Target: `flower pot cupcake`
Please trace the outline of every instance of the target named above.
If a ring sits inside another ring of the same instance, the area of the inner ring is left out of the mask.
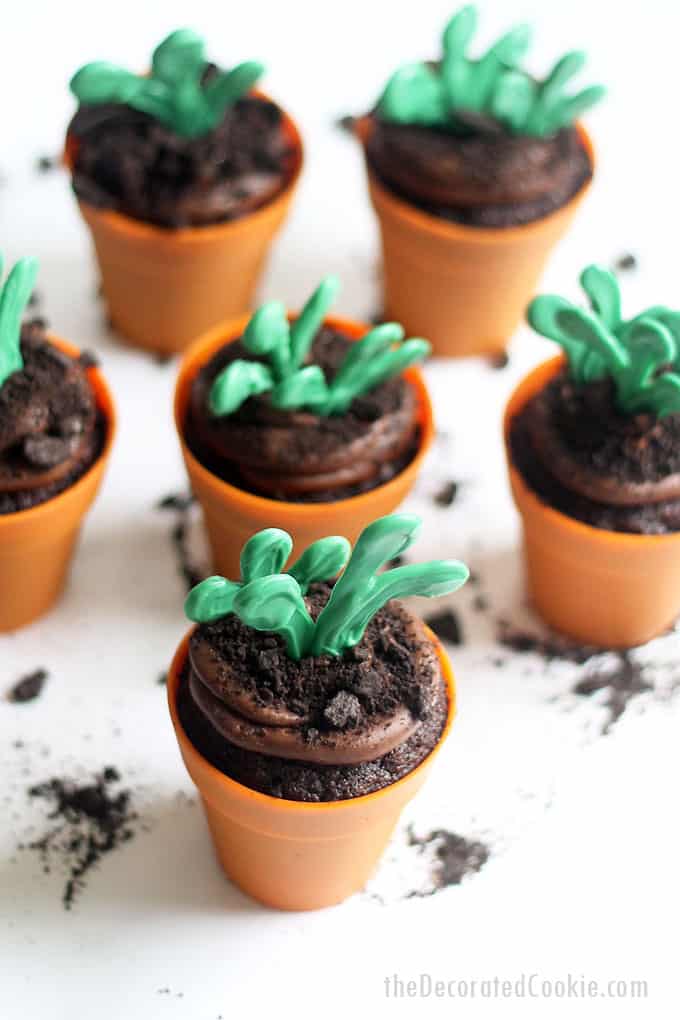
[[[443,52],[437,63],[416,63],[400,68],[389,81],[373,113],[359,120],[357,129],[365,151],[370,196],[379,219],[382,238],[386,313],[430,339],[435,355],[454,356],[501,352],[519,323],[552,247],[565,231],[593,175],[594,161],[590,140],[575,119],[600,98],[604,90],[596,85],[574,94],[566,92],[566,83],[584,65],[585,55],[577,51],[564,55],[544,80],[536,80],[518,66],[530,43],[530,29],[523,24],[507,33],[476,61],[466,54],[477,24],[476,8],[467,5],[452,18],[443,34]]]
[[[169,35],[154,51],[150,73],[139,76],[101,61],[84,66],[73,77],[70,87],[81,105],[68,128],[66,155],[80,209],[93,237],[110,319],[123,338],[136,346],[163,353],[177,352],[215,323],[247,312],[271,242],[286,216],[301,167],[303,150],[297,128],[283,110],[262,94],[249,91],[264,71],[261,64],[248,61],[226,72],[206,62],[203,40],[187,29]]]
[[[560,344],[566,355],[539,366],[517,388],[506,409],[505,432],[513,495],[523,519],[529,587],[536,607],[550,625],[581,641],[612,648],[638,645],[663,632],[680,613],[680,313],[656,305],[627,320],[622,317],[619,290],[615,276],[600,267],[589,266],[580,279],[592,307],[587,311],[558,296],[539,296],[529,305],[528,318],[534,329]]]
[[[49,610],[63,589],[82,521],[99,488],[113,439],[115,421],[111,396],[99,372],[72,346],[46,332],[41,319],[21,325],[21,318],[33,288],[38,266],[34,259],[24,258],[15,265],[0,290],[0,631],[11,631],[29,623]]]
[[[265,303],[252,317],[215,329],[191,348],[182,364],[175,397],[175,419],[192,488],[202,507],[216,569],[227,577],[238,574],[241,546],[262,527],[276,524],[291,533],[299,551],[330,532],[342,532],[352,541],[370,521],[397,508],[412,487],[433,433],[431,405],[421,375],[413,365],[427,354],[430,346],[422,339],[404,339],[404,329],[392,322],[375,328],[325,316],[339,286],[334,277],[325,278],[297,317],[289,317],[280,302]]]
[[[230,878],[247,893],[270,906],[286,909],[313,909],[337,903],[362,887],[373,869],[404,807],[417,791],[450,728],[454,712],[453,677],[444,652],[429,630],[394,597],[443,595],[460,587],[469,576],[465,565],[454,561],[415,564],[377,572],[411,544],[421,523],[416,516],[397,514],[376,520],[363,531],[352,552],[346,538],[328,537],[315,542],[282,574],[294,546],[288,533],[272,528],[257,533],[242,549],[240,583],[212,576],[192,590],[186,602],[186,614],[198,624],[178,648],[167,683],[170,710],[185,764],[201,795],[219,859]]]

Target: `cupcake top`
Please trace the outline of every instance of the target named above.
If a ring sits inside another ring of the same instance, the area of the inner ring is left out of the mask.
[[[32,291],[37,271],[37,260],[27,258],[19,261],[8,275],[0,295],[0,512],[5,513],[27,508],[57,493],[91,462],[95,452],[97,412],[95,397],[89,382],[85,365],[78,359],[66,355],[48,341],[43,323],[38,320],[21,325],[21,318]]]
[[[513,27],[476,60],[467,55],[477,24],[476,7],[466,5],[449,22],[444,30],[442,55],[436,62],[408,64],[394,72],[376,106],[367,140],[368,162],[384,181],[408,199],[440,215],[479,226],[500,226],[531,221],[565,203],[591,175],[590,161],[574,125],[577,118],[601,98],[605,89],[595,85],[574,93],[567,91],[567,83],[585,64],[585,53],[573,50],[557,61],[545,79],[536,79],[520,66],[532,38],[528,25]]]
[[[287,184],[295,170],[299,156],[285,128],[282,112],[274,103],[249,91],[265,70],[260,63],[250,60],[224,72],[206,60],[204,41],[188,28],[172,32],[154,51],[149,74],[139,75],[100,60],[86,65],[73,76],[70,86],[80,105],[68,131],[67,147],[73,169],[73,185],[78,197],[91,204],[114,209],[138,219],[168,227],[197,226],[238,218],[266,204]]]
[[[680,497],[680,313],[657,304],[628,319],[622,316],[620,288],[613,273],[594,264],[581,273],[581,283],[591,306],[585,309],[558,295],[542,295],[531,301],[527,317],[534,330],[558,343],[566,354],[566,366],[523,408],[520,424],[534,458],[543,473],[578,498],[572,513],[606,528],[654,533],[677,529]],[[562,501],[559,491],[554,502]]]
[[[412,448],[418,424],[416,394],[402,377],[403,370],[426,356],[430,345],[422,339],[404,339],[404,329],[396,323],[384,323],[356,340],[323,321],[340,285],[333,276],[321,282],[297,318],[290,319],[283,305],[273,301],[259,308],[248,324],[242,337],[218,350],[201,369],[192,386],[186,432],[202,461],[222,477],[229,465],[235,465],[246,483],[262,493],[288,499],[322,496],[333,490],[378,480],[382,465],[393,465]]]
[[[285,573],[281,573],[292,551],[291,537],[277,529],[267,529],[252,537],[242,550],[240,583],[212,576],[192,590],[185,604],[188,617],[201,625],[192,634],[189,653],[192,697],[213,725],[231,744],[256,753],[324,765],[351,765],[378,759],[414,735],[441,680],[434,650],[419,621],[392,599],[409,595],[438,596],[458,589],[469,576],[463,563],[438,561],[377,572],[386,562],[405,550],[414,540],[421,522],[411,515],[397,514],[378,520],[364,530],[352,551],[346,539],[332,536],[314,543]]]

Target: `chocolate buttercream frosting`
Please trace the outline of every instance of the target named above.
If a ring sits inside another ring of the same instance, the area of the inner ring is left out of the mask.
[[[68,148],[72,160],[73,188],[78,197],[91,205],[112,209],[130,217],[168,228],[211,225],[244,216],[267,204],[288,184],[297,166],[298,154],[286,130],[281,109],[268,99],[248,94],[228,108],[222,121],[214,131],[196,138],[181,137],[149,115],[121,104],[81,105],[68,128]]]
[[[0,390],[0,513],[10,513],[41,503],[70,485],[90,466],[99,452],[101,437],[95,396],[89,381],[86,368],[78,359],[65,354],[48,341],[42,322],[24,324],[21,335],[21,350],[24,363],[23,369],[10,375]]]
[[[351,787],[357,796],[366,781],[375,782],[377,772],[394,766],[409,772],[436,743],[445,722],[447,698],[436,650],[420,622],[400,604],[392,601],[373,618],[361,643],[338,658],[327,655],[295,661],[288,658],[280,637],[251,630],[233,615],[215,623],[198,626],[191,637],[182,697],[189,735],[211,760],[232,761],[224,770],[242,782],[272,791],[263,777],[266,772],[277,784],[285,774],[298,790],[293,799],[334,799],[337,793],[321,798],[315,795],[319,785],[333,789]],[[316,617],[329,596],[329,585],[314,585],[306,599],[311,613]]]
[[[617,408],[613,383],[608,379],[583,385],[576,385],[566,372],[562,372],[528,402],[513,424],[511,431],[511,444],[517,465],[530,483],[550,504],[585,522],[609,529],[653,534],[678,530],[680,526],[680,414],[659,419],[652,413],[624,414]]]
[[[390,379],[355,401],[344,415],[319,416],[307,411],[281,411],[272,406],[268,395],[252,397],[230,416],[216,416],[210,411],[208,399],[213,380],[226,365],[238,358],[257,360],[237,340],[220,349],[200,371],[192,387],[186,426],[186,438],[195,455],[213,472],[239,486],[273,498],[295,501],[335,499],[382,484],[399,471],[413,456],[417,439],[417,400],[413,388],[401,377]],[[330,381],[352,342],[336,331],[324,326],[315,339],[307,360],[321,366]]]
[[[478,226],[507,226],[530,222],[548,214],[568,202],[592,176],[592,166],[577,129],[570,126],[547,138],[512,134],[491,119],[469,116],[465,129],[459,133],[428,127],[387,122],[374,113],[364,125],[368,163],[380,180],[403,198],[442,218]]]

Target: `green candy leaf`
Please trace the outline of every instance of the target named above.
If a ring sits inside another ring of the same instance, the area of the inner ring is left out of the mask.
[[[103,61],[86,64],[71,79],[69,87],[80,103],[96,105],[106,103],[119,103],[128,104],[141,90],[143,80],[130,72]]]
[[[191,620],[198,623],[210,623],[222,618],[233,612],[234,600],[241,587],[238,583],[231,581],[219,576],[210,576],[193,588],[187,597],[184,604],[185,615]]]
[[[239,64],[228,72],[220,72],[204,87],[204,94],[208,105],[215,115],[216,124],[221,121],[226,109],[251,90],[264,73],[264,65],[256,61],[249,61]]]
[[[314,339],[322,325],[327,312],[337,296],[340,286],[340,280],[334,276],[329,276],[323,279],[305,305],[300,314],[290,326],[290,358],[292,367],[297,368],[303,363]]]
[[[420,124],[427,126],[442,125],[446,123],[447,115],[444,87],[438,74],[425,64],[411,64],[403,67],[394,74],[388,83],[378,104],[378,110],[385,119],[400,123]]]
[[[271,363],[275,378],[280,380],[286,377],[291,368],[290,345],[290,330],[285,307],[281,302],[271,301],[261,306],[250,319],[243,336],[243,343],[247,350],[258,356],[266,355]]]
[[[590,301],[594,311],[608,329],[616,331],[621,323],[621,301],[619,285],[615,275],[610,271],[596,265],[590,265],[583,270],[580,278],[580,282]]]
[[[345,565],[351,553],[350,543],[345,538],[338,536],[332,536],[313,542],[287,572],[297,580],[304,595],[312,583],[330,580],[336,577]]]
[[[259,362],[236,359],[217,375],[212,385],[209,396],[209,408],[213,415],[224,416],[231,414],[252,396],[272,390],[274,379],[269,367]]]
[[[654,396],[653,379],[663,367],[673,362],[676,355],[676,344],[671,333],[660,322],[642,317],[633,322],[626,332],[625,346],[630,360],[625,370],[614,375],[619,405],[626,411],[633,411],[645,408],[656,410]]]
[[[152,75],[171,86],[180,84],[188,77],[192,79],[199,79],[206,64],[204,40],[191,29],[184,28],[170,33],[155,49],[152,60]]]
[[[291,553],[293,544],[290,535],[281,529],[271,528],[259,532],[252,536],[242,548],[240,559],[241,580],[246,584],[256,579],[281,572]]]
[[[234,601],[234,610],[242,621],[255,629],[279,634],[285,640],[288,657],[297,660],[307,653],[314,631],[314,623],[306,607],[297,581],[289,575],[274,575],[252,581],[240,589]]]
[[[667,372],[662,375],[654,382],[653,391],[653,404],[657,417],[661,418],[673,414],[680,414],[680,376],[675,373]]]
[[[308,407],[313,410],[318,407],[324,407],[329,395],[328,387],[322,369],[316,365],[310,365],[298,371],[279,382],[272,391],[272,405],[284,410],[290,410],[302,407]]]
[[[580,316],[587,317],[588,313],[583,312],[565,299],[555,295],[541,295],[532,300],[528,308],[527,315],[528,322],[536,332],[560,344],[567,357],[571,374],[575,381],[582,383],[601,377],[606,371],[606,364],[599,350],[590,343],[584,333]],[[576,318],[570,319],[570,313],[576,313]]]
[[[20,344],[22,316],[33,291],[38,269],[38,260],[27,256],[16,263],[8,275],[0,291],[0,388],[13,373],[23,370],[24,364]],[[0,257],[0,276],[2,273],[2,261]]]
[[[558,60],[544,81],[536,82],[520,65],[531,43],[531,31],[528,25],[519,25],[509,30],[476,61],[466,54],[477,26],[477,9],[469,4],[452,17],[443,33],[441,60],[434,64],[417,63],[405,65],[392,75],[378,105],[379,112],[386,119],[405,124],[419,124],[459,131],[467,111],[494,118],[513,133],[546,136],[570,124],[604,95],[605,89],[594,85],[571,97],[564,92],[567,84],[585,62],[584,54],[578,50],[568,53]]]

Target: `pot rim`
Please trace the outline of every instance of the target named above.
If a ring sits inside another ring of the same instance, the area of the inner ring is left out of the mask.
[[[401,198],[391,189],[380,181],[366,159],[366,169],[370,189],[384,206],[390,207],[394,215],[411,220],[416,227],[449,240],[472,239],[482,244],[514,243],[532,233],[539,233],[544,229],[551,226],[555,220],[568,214],[585,196],[591,188],[597,169],[597,161],[592,138],[580,120],[575,126],[591,163],[591,175],[567,202],[550,213],[524,224],[505,227],[484,227],[455,223],[436,216]],[[371,129],[370,114],[356,120],[355,131],[366,155],[366,145]]]
[[[380,798],[413,779],[419,771],[423,770],[431,763],[450,733],[457,710],[455,679],[449,658],[438,638],[427,625],[423,624],[426,634],[432,641],[440,663],[442,675],[447,690],[448,708],[445,724],[437,741],[425,757],[413,769],[398,780],[370,793],[348,799],[319,802],[305,802],[275,797],[252,789],[226,775],[210,763],[188,737],[179,717],[177,702],[181,672],[187,658],[189,641],[197,626],[192,627],[184,636],[174,655],[167,678],[167,691],[168,707],[179,744],[183,741],[200,762],[201,767],[218,783],[255,804],[278,812],[299,812],[303,814],[336,811],[362,805]]]
[[[112,393],[99,367],[94,366],[86,370],[99,409],[106,421],[106,434],[101,451],[83,475],[61,492],[28,509],[0,515],[0,529],[16,522],[34,520],[41,515],[57,509],[60,502],[64,502],[74,491],[84,486],[93,472],[109,458],[117,430],[117,415]],[[81,352],[79,348],[48,330],[47,340],[64,353],[74,358],[79,356]]]
[[[98,218],[112,230],[128,233],[141,240],[173,240],[180,244],[194,243],[198,240],[211,240],[230,231],[235,233],[248,227],[257,219],[265,217],[287,202],[298,183],[304,166],[305,152],[300,131],[296,123],[283,107],[275,103],[281,111],[284,130],[289,136],[296,150],[294,169],[287,183],[280,192],[262,206],[239,218],[202,226],[166,227],[140,220],[110,208],[101,208],[75,197],[84,215]],[[61,161],[71,173],[73,160],[72,151],[74,142],[68,133]],[[251,90],[255,96],[274,102],[268,94],[259,90]]]
[[[262,514],[269,508],[294,507],[297,514],[304,518],[310,518],[330,507],[337,511],[350,504],[354,508],[371,501],[377,491],[384,492],[398,485],[406,472],[417,472],[433,441],[434,435],[433,408],[421,369],[411,366],[402,375],[415,390],[422,418],[418,448],[412,460],[399,472],[385,483],[365,492],[336,501],[306,503],[273,499],[253,493],[225,481],[204,466],[194,455],[188,446],[184,434],[184,424],[191,385],[200,369],[218,348],[234,341],[241,336],[251,316],[247,315],[215,327],[189,346],[182,358],[176,383],[174,398],[174,420],[184,457],[191,466],[191,471],[207,479],[233,499],[234,495],[247,506],[259,509]],[[326,316],[324,323],[357,339],[364,335],[370,327],[351,319],[335,316]]]
[[[634,545],[640,550],[643,546],[659,548],[665,544],[680,541],[680,531],[661,535],[642,535],[599,528],[577,520],[547,504],[530,488],[513,462],[509,441],[509,435],[512,423],[531,397],[541,390],[558,372],[566,363],[566,355],[559,355],[540,363],[521,379],[512,392],[505,408],[503,423],[504,442],[508,469],[514,487],[521,492],[522,500],[536,513],[540,513],[554,524],[592,541],[597,540],[604,544],[629,548]]]

